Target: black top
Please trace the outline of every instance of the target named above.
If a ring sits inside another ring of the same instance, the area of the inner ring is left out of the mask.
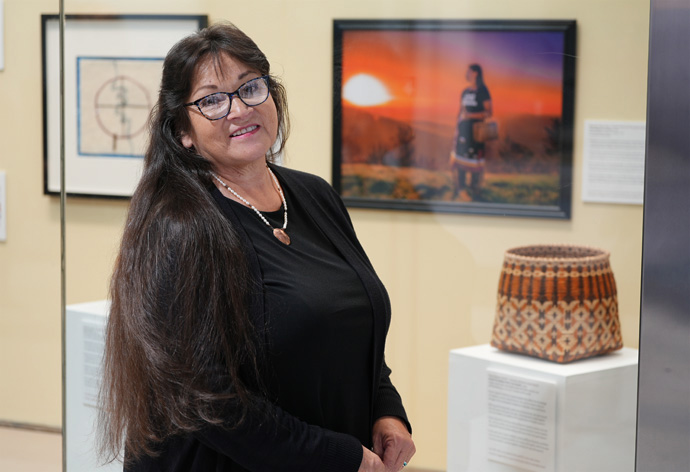
[[[373,322],[371,304],[360,279],[333,244],[307,215],[306,210],[285,186],[289,223],[287,231],[292,241],[289,247],[274,237],[272,231],[252,209],[229,199],[258,256],[263,282],[267,317],[268,351],[268,366],[272,371],[268,383],[277,404],[303,421],[355,436],[367,447],[371,447],[371,394],[370,389]],[[274,212],[261,212],[273,227],[283,227],[283,208]]]
[[[467,112],[472,113],[485,111],[484,102],[491,99],[491,97],[487,87],[482,84],[475,89],[467,88],[463,91],[461,97],[462,105]]]
[[[362,458],[362,441],[352,435],[304,421],[273,402],[257,399],[266,414],[251,416],[241,425],[235,426],[233,404],[227,405],[228,425],[208,426],[197,432],[171,438],[159,447],[160,454],[156,457],[144,457],[127,467],[126,472],[232,472],[241,471],[280,472],[357,472]],[[368,298],[372,316],[371,354],[366,388],[370,396],[369,430],[376,419],[386,416],[399,416],[411,430],[400,396],[390,380],[391,371],[384,360],[385,342],[391,315],[388,295],[358,240],[342,200],[329,184],[319,177],[286,168],[271,166],[283,187],[289,189],[291,204],[303,206],[302,216],[311,222],[341,254],[359,278]],[[233,204],[214,187],[210,191],[223,214],[229,219],[244,247],[251,279],[259,282],[263,280],[261,259],[241,218],[243,209]],[[278,345],[272,338],[268,303],[264,288],[251,293],[249,315],[266,344],[275,350]],[[322,408],[331,410],[323,415],[330,418],[336,415],[347,416],[347,412],[334,410],[335,406],[322,401]],[[334,355],[340,354],[343,358],[333,361],[340,365],[347,364],[350,353],[333,351]],[[294,244],[298,244],[297,224],[290,223],[287,231],[293,235]],[[345,382],[340,385],[349,395],[353,392]],[[174,222],[161,221],[162,228]],[[291,268],[293,276],[298,270]]]

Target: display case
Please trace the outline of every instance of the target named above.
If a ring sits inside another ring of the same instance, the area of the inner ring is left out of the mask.
[[[250,35],[262,49],[287,89],[292,128],[282,162],[286,166],[319,175],[338,188],[336,164],[364,168],[359,177],[387,173],[374,188],[377,198],[407,199],[400,204],[348,207],[357,235],[389,293],[394,312],[386,346],[386,359],[411,419],[417,452],[407,469],[443,471],[457,467],[448,419],[455,406],[441,394],[452,387],[463,395],[477,395],[448,377],[450,349],[481,345],[490,340],[502,258],[507,248],[523,245],[560,243],[590,245],[609,250],[618,288],[623,342],[629,349],[637,349],[642,237],[642,207],[638,202],[584,201],[585,166],[593,156],[584,136],[589,123],[617,126],[632,125],[638,139],[646,118],[649,0],[578,1],[501,0],[493,3],[476,0],[342,2],[333,0],[267,0],[259,5],[233,9],[220,0],[184,0],[173,4],[151,0],[64,0],[68,15],[207,15],[209,22],[231,21]],[[355,20],[379,24],[431,24],[442,30],[446,24],[480,25],[571,24],[575,44],[561,45],[557,54],[569,53],[567,80],[558,75],[558,87],[550,87],[555,78],[541,66],[550,57],[548,52],[512,61],[500,50],[501,62],[486,56],[490,44],[463,42],[461,60],[428,70],[423,64],[435,58],[433,38],[422,48],[403,48],[401,42],[376,43],[380,57],[398,57],[415,66],[404,74],[395,63],[380,79],[394,101],[375,105],[348,103],[344,87],[356,74],[376,75],[385,65],[336,42],[336,25]],[[87,196],[67,197],[65,216],[66,305],[107,298],[109,282],[128,211],[128,199],[100,198],[110,192],[101,184]],[[470,170],[465,175],[468,188],[454,189],[460,178],[457,167],[442,167],[450,158],[470,64],[483,64],[499,138],[486,144],[486,171],[475,190]],[[454,208],[488,208],[492,211],[448,212],[420,211],[413,195],[420,192],[418,178],[432,161],[441,193]],[[47,204],[44,213],[53,219],[35,231],[57,232],[58,197],[42,192],[41,149],[37,146],[35,167],[7,173],[11,187],[17,174],[32,175],[22,183]],[[339,104],[382,123],[382,140],[350,120],[338,136]],[[544,218],[543,211],[531,212],[532,201],[551,202],[567,194],[567,211],[557,202],[558,218]],[[72,416],[92,406],[70,403],[67,391],[65,415],[68,439]],[[571,157],[556,167],[548,159],[567,140]],[[67,175],[83,174],[85,159],[67,162]],[[616,391],[619,406],[634,415],[628,392]],[[53,1],[45,3],[43,10],[34,12],[37,36],[41,13],[58,13]],[[371,145],[370,153],[341,148],[345,138],[349,144]],[[567,127],[551,120],[562,112],[568,113]],[[562,419],[573,405],[555,402]],[[618,438],[630,437],[627,423],[618,429]],[[569,109],[554,108],[565,93]],[[437,97],[433,106],[426,106],[419,97]],[[67,372],[81,359],[67,356]],[[415,133],[412,140],[400,123],[408,124]],[[348,154],[363,159],[367,162],[347,162]],[[72,70],[78,66],[70,59],[63,66]],[[417,97],[419,108],[404,108]],[[360,132],[359,141],[346,134]],[[529,127],[520,117],[529,114]],[[30,384],[43,389],[40,379]],[[117,160],[141,157],[104,157]],[[98,180],[110,179],[107,170]],[[639,145],[633,154],[639,163]],[[411,162],[399,161],[409,153]]]

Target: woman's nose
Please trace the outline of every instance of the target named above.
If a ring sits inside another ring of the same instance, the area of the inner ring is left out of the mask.
[[[230,111],[226,117],[229,119],[244,115],[251,111],[252,107],[247,106],[239,97],[235,96],[232,99]]]

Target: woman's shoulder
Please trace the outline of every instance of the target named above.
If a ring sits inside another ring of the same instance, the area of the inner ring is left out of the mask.
[[[297,183],[303,185],[308,189],[317,191],[324,190],[333,191],[332,185],[323,178],[314,174],[286,167],[276,165],[272,165],[271,169],[289,183]]]

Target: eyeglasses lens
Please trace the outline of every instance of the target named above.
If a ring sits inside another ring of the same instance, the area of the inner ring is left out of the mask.
[[[265,78],[257,78],[244,84],[237,92],[242,101],[249,106],[255,106],[264,102],[268,95],[268,87]]]
[[[262,103],[268,98],[269,90],[267,82],[265,78],[261,77],[249,81],[241,86],[236,92],[237,96],[248,106],[256,106]],[[231,104],[231,99],[229,95],[223,92],[219,92],[205,97],[199,104],[199,108],[206,117],[212,120],[222,118],[228,114]]]
[[[216,119],[227,115],[231,101],[229,96],[224,93],[215,93],[204,98],[198,105],[203,114],[210,119]]]

